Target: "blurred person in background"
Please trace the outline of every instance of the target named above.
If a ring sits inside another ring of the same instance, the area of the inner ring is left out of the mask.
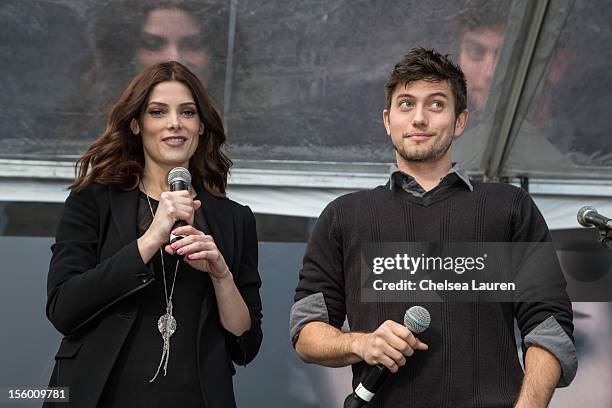
[[[506,23],[511,2],[507,0],[493,2],[482,0],[467,0],[458,15],[459,33],[458,62],[466,77],[468,91],[470,98],[469,104],[471,127],[477,124],[484,109],[499,57],[499,53],[504,42]]]
[[[459,50],[458,59],[459,65],[465,74],[470,100],[470,120],[474,121],[472,127],[476,124],[485,107],[500,51],[504,42],[506,23],[511,2],[507,0],[494,2],[481,0],[466,1],[466,2],[459,14]]]
[[[91,12],[93,49],[89,65],[77,81],[72,94],[59,109],[62,111],[60,117],[52,117],[48,120],[56,122],[56,136],[61,143],[54,148],[60,153],[75,154],[81,151],[102,129],[105,115],[121,90],[137,72],[156,63],[173,60],[183,63],[200,78],[209,91],[215,105],[220,109],[224,89],[227,36],[229,12],[227,3],[220,0],[201,1],[193,0],[117,0],[96,5]],[[87,123],[80,127],[76,117],[89,117]]]
[[[483,153],[486,147],[487,137],[480,129],[482,120],[501,49],[504,43],[506,26],[511,4],[511,0],[505,0],[498,2],[492,2],[484,0],[466,0],[462,4],[457,16],[458,31],[457,60],[465,75],[469,95],[468,108],[470,112],[470,120],[464,133],[457,140],[454,146],[453,156],[455,160],[459,160],[466,169],[475,169],[480,168]]]
[[[112,74],[118,74],[126,80],[140,70],[157,63],[173,60],[182,63],[197,75],[215,98],[219,98],[223,85],[229,11],[226,3],[220,0],[199,1],[194,0],[118,0],[100,6],[95,10],[93,34],[94,38],[94,63],[92,67],[94,80],[110,81],[115,88],[121,88],[126,85]],[[215,83],[211,83],[214,77]]]
[[[493,2],[482,0],[465,0],[458,16],[459,35],[458,62],[465,74],[470,98],[470,126],[456,144],[455,156],[468,168],[480,167],[480,161],[488,141],[488,131],[481,126],[484,119],[483,115],[486,109],[501,50],[507,35],[506,30],[512,1],[508,0]],[[543,92],[535,98],[536,104],[535,114],[516,119],[522,122],[521,133],[527,135],[527,143],[512,145],[517,155],[524,156],[536,151],[539,155],[553,163],[567,160],[567,149],[563,148],[567,138],[552,135],[541,126],[542,122],[556,121],[560,118],[553,118],[553,94],[550,90],[565,86],[561,79],[565,78],[570,55],[567,47],[561,45],[553,55],[547,72],[544,78]],[[491,110],[490,116],[497,114]],[[562,38],[559,44],[565,44]]]

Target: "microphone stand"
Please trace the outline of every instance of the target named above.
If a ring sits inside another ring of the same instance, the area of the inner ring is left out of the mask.
[[[599,232],[600,242],[604,248],[612,249],[612,229],[606,229],[608,230],[600,229]]]

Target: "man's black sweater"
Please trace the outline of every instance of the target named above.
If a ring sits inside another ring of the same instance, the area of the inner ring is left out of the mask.
[[[342,196],[328,205],[321,215],[309,241],[295,297],[296,302],[322,293],[325,310],[316,317],[303,319],[300,328],[309,320],[323,320],[340,329],[347,317],[351,332],[372,332],[388,318],[402,323],[405,310],[413,304],[402,303],[367,303],[360,300],[361,268],[361,242],[550,242],[549,232],[541,214],[525,191],[509,185],[497,183],[474,183],[472,192],[455,177],[447,177],[433,193],[418,197],[399,188],[390,189],[389,185]],[[431,327],[418,338],[429,345],[428,351],[417,351],[398,372],[387,379],[368,407],[512,407],[518,396],[523,376],[514,339],[514,317],[517,321],[522,339],[551,315],[573,343],[572,305],[562,288],[561,301],[522,303],[422,303],[431,313]],[[359,384],[366,364],[362,362],[353,366],[353,387]],[[559,269],[560,288],[566,287]]]

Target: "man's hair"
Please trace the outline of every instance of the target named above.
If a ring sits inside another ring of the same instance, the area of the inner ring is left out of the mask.
[[[466,109],[467,103],[467,92],[465,76],[460,67],[452,62],[449,55],[443,55],[432,49],[426,49],[422,47],[418,47],[413,49],[407,54],[395,66],[385,84],[386,108],[390,109],[393,92],[398,84],[406,85],[414,81],[423,80],[431,82],[439,82],[448,81],[455,100],[455,116],[457,116]]]
[[[505,29],[511,4],[511,0],[498,0],[494,1],[486,0],[465,0],[463,5],[457,16],[460,33],[462,34],[466,31],[476,31],[484,29],[491,29],[498,28]]]

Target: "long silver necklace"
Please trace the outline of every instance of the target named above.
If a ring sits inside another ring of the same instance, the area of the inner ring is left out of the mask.
[[[166,313],[158,318],[158,328],[163,340],[163,346],[161,359],[154,377],[148,382],[152,383],[156,379],[162,366],[164,367],[164,376],[166,376],[170,352],[170,338],[175,332],[177,328],[177,323],[175,318],[173,315],[173,308],[172,299],[180,260],[177,259],[173,280],[170,292],[168,296],[164,259],[162,248],[159,248],[162,267],[162,272],[166,305]],[[141,184],[145,194],[152,217],[154,218],[154,214],[150,200],[142,183]]]

